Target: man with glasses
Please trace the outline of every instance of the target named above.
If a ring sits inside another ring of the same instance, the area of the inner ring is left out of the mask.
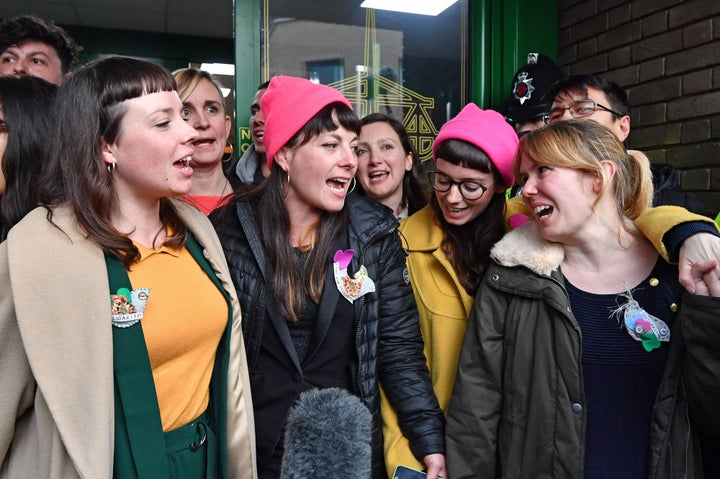
[[[544,118],[547,124],[574,118],[592,120],[611,130],[621,141],[625,142],[630,132],[630,105],[625,91],[617,84],[598,76],[588,75],[575,75],[557,81],[550,90],[549,96],[553,100]],[[707,216],[707,212],[700,202],[681,190],[674,167],[668,164],[650,164],[653,175],[654,191],[653,206],[666,205],[682,206],[693,212]],[[628,150],[632,154],[645,156],[641,151]]]

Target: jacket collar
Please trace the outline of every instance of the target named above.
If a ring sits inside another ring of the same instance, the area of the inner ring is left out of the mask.
[[[547,241],[542,237],[539,227],[531,221],[524,225],[507,233],[491,250],[491,258],[500,264],[508,267],[523,266],[540,275],[550,276],[553,271],[558,269],[564,258],[564,249],[560,244]]]
[[[409,251],[430,251],[437,250],[440,246],[445,236],[444,232],[436,219],[434,210],[429,204],[408,218],[402,221],[400,229],[404,243]]]

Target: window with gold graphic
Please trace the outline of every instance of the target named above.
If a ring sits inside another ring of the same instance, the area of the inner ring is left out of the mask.
[[[432,15],[361,7],[362,0],[263,0],[261,78],[266,81],[275,75],[289,75],[302,77],[337,88],[349,99],[359,117],[376,112],[388,114],[402,121],[423,160],[430,159],[432,142],[442,124],[457,113],[469,99],[467,88],[467,0],[446,1],[443,10]],[[385,8],[390,8],[390,0],[375,3]],[[444,2],[405,2],[411,4],[439,4]]]

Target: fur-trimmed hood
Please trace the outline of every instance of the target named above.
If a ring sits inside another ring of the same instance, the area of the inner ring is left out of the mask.
[[[560,244],[547,241],[542,237],[539,227],[532,220],[528,223],[507,233],[491,250],[491,258],[506,267],[524,266],[538,274],[548,276],[559,267],[564,258],[564,249]]]

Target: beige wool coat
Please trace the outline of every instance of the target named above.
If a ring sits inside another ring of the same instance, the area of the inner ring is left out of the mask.
[[[69,208],[57,208],[52,219],[57,227],[46,221],[46,210],[38,207],[19,223],[0,246],[0,478],[111,478],[113,469],[114,433],[113,347],[108,278],[103,254],[100,248],[84,236]],[[191,206],[175,200],[178,212],[204,249],[204,253],[232,300],[233,312],[228,388],[228,463],[230,478],[251,479],[256,478],[254,424],[246,357],[242,338],[240,309],[223,252],[213,228],[205,216]]]

